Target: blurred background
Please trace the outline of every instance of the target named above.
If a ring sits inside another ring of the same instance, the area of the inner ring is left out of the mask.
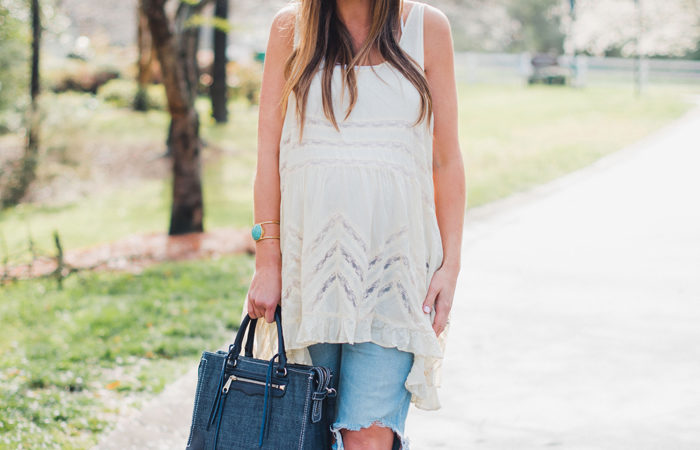
[[[253,221],[252,185],[256,159],[257,105],[267,37],[272,18],[285,1],[201,0],[124,0],[116,3],[78,0],[0,0],[0,280],[0,448],[89,448],[117,418],[134,411],[197,362],[203,348],[215,348],[233,339],[254,265],[254,245],[248,231]],[[635,142],[677,119],[696,105],[700,94],[700,2],[693,0],[425,0],[446,13],[452,26],[459,96],[459,131],[466,169],[469,208],[475,208],[556,179]]]

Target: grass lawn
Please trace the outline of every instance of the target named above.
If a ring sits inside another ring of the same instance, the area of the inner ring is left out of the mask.
[[[650,86],[648,92],[640,99],[635,98],[631,90],[619,87],[595,87],[578,90],[558,87],[532,87],[459,84],[460,141],[465,158],[469,207],[476,206],[544,182],[586,165],[600,157],[644,137],[689,109],[690,105],[684,98],[691,88]],[[99,192],[79,201],[50,206],[26,205],[0,213],[0,233],[10,254],[16,253],[27,247],[27,234],[31,234],[40,248],[52,249],[51,231],[59,229],[65,249],[75,248],[117,239],[131,233],[165,231],[168,225],[170,201],[170,177],[131,182],[120,188]],[[205,228],[230,227],[247,227],[252,221],[252,186],[256,157],[257,109],[241,102],[231,103],[231,124],[216,126],[207,116],[207,100],[200,99],[199,106],[204,140],[224,150],[224,156],[204,168]],[[60,111],[76,111],[62,121],[48,120],[46,133],[55,146],[70,148],[78,141],[82,146],[103,143],[162,147],[163,134],[168,122],[166,115],[158,111],[140,114],[98,103],[90,96],[62,96],[55,107]]]
[[[2,288],[0,340],[0,448],[89,448],[96,443],[98,433],[111,425],[115,415],[127,405],[137,407],[139,402],[156,393],[196,363],[203,349],[215,350],[225,343],[233,341],[254,264],[251,255],[236,255],[210,261],[167,263],[152,267],[137,275],[121,273],[83,273],[67,278],[63,291],[58,291],[53,281],[25,281]]]
[[[459,85],[460,140],[465,159],[469,207],[480,205],[556,178],[571,171],[584,167],[604,155],[615,151],[640,139],[680,116],[692,106],[686,99],[693,89],[700,95],[700,87],[666,87],[652,86],[642,98],[635,98],[631,88],[627,89],[618,86],[585,88],[580,90],[550,86],[523,87],[517,86],[491,86]]]

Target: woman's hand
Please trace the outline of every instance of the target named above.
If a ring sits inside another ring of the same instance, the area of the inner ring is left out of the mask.
[[[263,317],[268,324],[274,322],[274,314],[277,306],[280,302],[281,298],[281,266],[276,264],[271,264],[256,268],[248,293],[248,314],[252,319]]]
[[[434,307],[435,315],[432,326],[437,336],[445,329],[449,316],[453,301],[459,269],[442,266],[433,274],[423,306],[423,312],[429,314]]]

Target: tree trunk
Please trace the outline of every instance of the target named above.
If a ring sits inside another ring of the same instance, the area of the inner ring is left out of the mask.
[[[169,235],[203,231],[203,204],[201,183],[199,125],[198,115],[194,107],[196,88],[192,90],[190,69],[183,62],[183,56],[189,52],[196,51],[195,47],[181,45],[182,39],[173,31],[173,27],[167,17],[164,6],[166,0],[143,0],[142,7],[147,18],[153,41],[161,67],[172,124],[171,138],[173,169],[173,194]]]
[[[144,111],[148,110],[149,104],[147,94],[147,87],[152,79],[152,66],[155,56],[148,25],[148,20],[144,14],[142,6],[142,0],[139,0],[139,5],[137,9],[138,19],[137,35],[138,53],[138,59],[137,63],[138,69],[138,77],[137,75],[138,89],[134,101],[133,106],[136,111]]]
[[[226,54],[227,44],[227,32],[215,26],[213,39],[214,57],[212,75],[213,80],[210,89],[210,95],[212,107],[212,115],[217,123],[226,123],[228,119],[227,101],[228,97],[227,92],[227,74],[226,70],[227,58]],[[228,21],[228,0],[217,0],[215,10],[215,18],[224,21]]]
[[[31,45],[30,90],[30,103],[27,115],[27,121],[25,151],[17,166],[17,169],[13,172],[3,193],[1,201],[3,208],[19,204],[29,187],[36,177],[36,169],[38,162],[40,114],[39,108],[40,80],[40,44],[42,31],[41,26],[39,0],[31,0],[32,37]]]
[[[198,86],[200,73],[197,58],[197,51],[199,47],[199,27],[188,26],[187,22],[205,6],[209,0],[201,0],[198,4],[193,4],[183,1],[179,3],[175,16],[174,27],[174,34],[177,40],[178,56],[180,63],[184,69],[186,82],[193,105],[198,93]],[[171,119],[166,144],[167,150],[165,156],[170,157],[173,153],[173,146],[172,148],[174,126]],[[200,138],[200,148],[202,145]]]
[[[31,6],[32,22],[32,56],[31,77],[30,92],[32,105],[36,107],[40,91],[40,44],[42,31],[40,17],[40,6],[38,0],[32,0]]]
[[[40,9],[39,0],[32,0],[31,6],[32,22],[32,55],[31,70],[30,93],[31,98],[26,150],[25,154],[23,167],[24,191],[26,190],[36,177],[36,170],[39,146],[39,137],[40,115],[39,106],[40,84],[40,48],[42,32],[42,27],[40,17],[41,11]]]

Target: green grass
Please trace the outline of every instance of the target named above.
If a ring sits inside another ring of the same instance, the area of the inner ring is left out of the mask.
[[[459,85],[460,140],[465,159],[469,207],[480,205],[545,182],[587,165],[604,155],[613,152],[646,136],[686,112],[692,105],[684,98],[692,91],[692,87],[651,87],[642,98],[636,98],[631,90],[615,86],[588,88],[579,90],[559,87],[482,86]]]
[[[238,254],[217,260],[159,264],[137,275],[122,273],[82,273],[68,278],[61,292],[52,281],[24,281],[2,288],[0,340],[0,448],[79,448],[88,448],[95,443],[97,434],[109,426],[109,419],[131,400],[140,401],[155,394],[197,362],[204,349],[215,350],[233,339],[253,269],[253,257]]]

